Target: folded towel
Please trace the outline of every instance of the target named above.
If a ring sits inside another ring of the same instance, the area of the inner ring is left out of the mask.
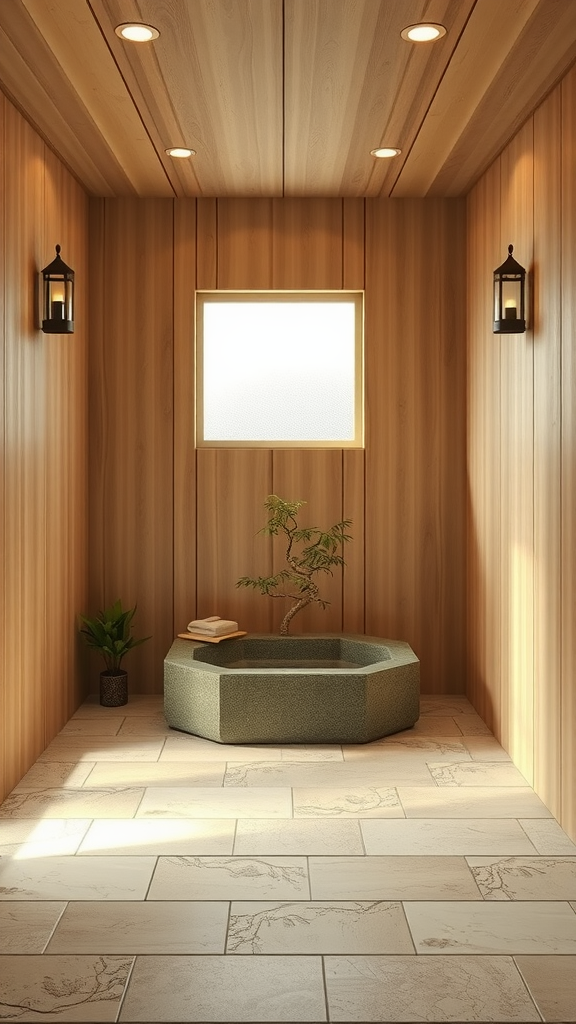
[[[238,623],[231,620],[225,620],[217,616],[211,616],[204,619],[194,620],[188,623],[187,630],[192,633],[198,633],[214,637],[238,631]]]

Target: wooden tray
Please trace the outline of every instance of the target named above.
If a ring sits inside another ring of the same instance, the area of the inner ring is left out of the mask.
[[[222,635],[215,637],[211,637],[206,635],[189,633],[191,632],[177,634],[179,638],[210,643],[218,643],[223,640],[247,635],[246,631],[239,631]]]

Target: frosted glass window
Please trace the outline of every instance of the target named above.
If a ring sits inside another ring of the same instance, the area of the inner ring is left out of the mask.
[[[245,293],[215,292],[197,294],[197,445],[202,446],[279,446],[358,447],[362,446],[362,293]]]

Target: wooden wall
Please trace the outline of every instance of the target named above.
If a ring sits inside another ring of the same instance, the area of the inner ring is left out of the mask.
[[[87,327],[88,211],[85,193],[9,101],[0,93],[0,215],[4,228],[0,244],[0,344],[3,373],[0,389],[0,560],[2,567],[2,591],[0,595],[0,799],[11,790],[80,703],[82,691],[76,616],[87,602],[86,524],[87,520]],[[72,336],[43,335],[36,327],[36,279],[39,270],[54,258],[54,244],[61,243],[63,259],[77,271],[76,333]]]
[[[138,605],[135,632],[154,636],[127,661],[133,690],[162,691],[162,661],[175,635],[194,616],[216,613],[236,618],[249,631],[277,631],[281,614],[276,602],[234,587],[239,575],[265,572],[278,564],[280,553],[257,533],[266,520],[262,502],[268,493],[306,500],[308,521],[325,527],[346,516],[353,519],[353,543],[347,547],[345,575],[329,581],[330,610],[308,609],[294,623],[294,632],[315,630],[364,632],[408,640],[421,660],[423,690],[460,693],[465,687],[465,277],[464,204],[457,200],[103,200],[91,200],[90,493],[90,589],[93,608],[116,598]],[[194,450],[194,289],[246,289],[255,288],[366,289],[366,450]]]
[[[576,596],[576,364],[574,349],[576,321],[576,72],[574,68],[526,123],[470,194],[468,202],[468,285],[470,314],[468,358],[469,512],[468,557],[469,570],[468,671],[470,698],[550,809],[572,835],[576,836],[576,675],[574,671]],[[517,260],[529,270],[531,310],[527,333],[519,336],[493,336],[491,328],[491,282],[493,269],[503,261],[508,243],[514,243]]]

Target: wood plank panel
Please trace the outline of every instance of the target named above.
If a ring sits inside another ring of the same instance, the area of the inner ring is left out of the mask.
[[[534,461],[533,440],[534,394],[533,335],[531,321],[525,334],[501,336],[501,452],[502,538],[501,557],[502,671],[507,687],[502,693],[502,734],[504,744],[529,782],[533,779],[534,691],[534,538],[533,483]],[[509,243],[514,243],[514,255],[527,270],[531,270],[533,247],[533,123],[531,119],[501,155],[501,254],[504,261]]]
[[[59,608],[58,624],[44,613],[45,639],[43,676],[46,705],[46,734],[49,739],[62,728],[83,698],[86,682],[80,671],[80,643],[78,635],[78,613],[85,610],[87,600],[88,454],[87,365],[88,318],[87,199],[82,190],[56,157],[48,151],[45,158],[44,205],[44,240],[61,244],[63,257],[75,270],[75,335],[46,336],[46,402],[45,567],[45,608]],[[62,221],[62,207],[70,212],[66,222]],[[47,262],[52,247],[46,244]]]
[[[561,354],[561,242],[562,222],[561,189],[561,91],[557,88],[534,114],[534,293],[533,313],[534,333],[534,728],[534,784],[540,796],[556,817],[561,813]]]
[[[463,206],[439,202],[367,200],[366,334],[368,341],[366,355],[366,632],[408,641],[420,659],[423,692],[459,692],[463,686],[465,615],[465,443],[460,425],[464,419],[464,276]]]
[[[347,449],[342,451],[342,518],[353,520],[349,531],[353,539],[345,547],[343,554],[345,561],[342,580],[342,628],[344,632],[362,634],[366,632],[365,619],[365,564],[366,560],[365,537],[365,454],[364,450]]]
[[[365,500],[365,451],[347,449],[342,451],[343,518],[353,519],[351,531],[354,540],[347,545],[344,555],[346,564],[343,571],[343,631],[361,634],[365,632],[365,537],[364,522]],[[343,288],[365,290],[365,203],[357,199],[344,199],[343,204]]]
[[[0,366],[2,370],[0,392],[0,566],[5,566],[5,554],[7,540],[5,530],[5,473],[6,451],[5,409],[6,351],[5,306],[5,241],[0,246]],[[8,765],[5,750],[4,735],[6,728],[10,726],[7,717],[6,694],[7,680],[5,660],[6,642],[6,606],[5,579],[2,575],[0,594],[0,724],[0,742],[2,746],[2,754],[0,758],[0,801],[8,793],[7,777]],[[5,163],[0,155],[0,223],[5,224],[6,189],[5,182]],[[5,154],[4,133],[5,110],[7,101],[0,92],[0,140],[2,140],[1,152]]]
[[[200,618],[215,614],[238,621],[240,628],[253,632],[270,632],[272,621],[271,600],[251,590],[235,587],[240,576],[268,576],[272,570],[271,539],[258,533],[267,520],[261,502],[272,490],[272,453],[264,449],[200,449],[196,452],[198,505],[197,514],[197,611]]]
[[[365,288],[365,205],[362,200],[354,199],[344,199],[342,203],[343,223],[343,287],[347,289],[361,290]]]
[[[468,568],[467,691],[471,702],[496,735],[501,739],[501,698],[502,672],[500,659],[501,643],[500,547],[501,543],[500,510],[500,360],[501,346],[497,337],[492,333],[493,271],[501,262],[500,225],[500,161],[496,160],[468,197],[468,375],[467,398],[468,474],[468,538],[467,561]]]
[[[196,288],[201,289],[213,289],[218,286],[217,271],[217,201],[213,199],[198,199],[196,207],[197,226],[196,245]]]
[[[196,202],[192,200],[177,200],[174,204],[174,526],[173,572],[174,586],[174,635],[184,630],[188,622],[196,617],[196,468],[194,404],[195,370],[194,328],[196,263]]]
[[[343,274],[342,251],[343,211],[340,199],[315,200],[297,199],[273,200],[273,287],[281,289],[338,289],[342,287]]]
[[[306,502],[300,513],[299,520],[300,526],[312,526],[325,530],[344,518],[343,509],[342,451],[338,450],[306,450],[278,449],[273,452],[272,492],[287,500],[301,500]],[[291,627],[291,632],[342,632],[342,572],[335,569],[333,576],[323,573],[316,578],[322,599],[329,601],[331,605],[325,610],[315,604],[299,612]],[[273,572],[285,567],[285,543],[278,537],[273,543]],[[279,627],[279,622],[292,603],[280,601],[275,602],[281,608],[275,608],[275,632]],[[346,546],[343,554],[346,559]]]
[[[273,242],[272,219],[272,200],[233,200],[219,199],[218,204],[218,287],[225,289],[268,289],[272,287],[272,250]]]
[[[104,306],[103,334],[96,335],[97,320],[92,325],[90,380],[92,415],[95,430],[91,453],[92,465],[102,467],[92,481],[91,508],[91,530],[98,532],[103,572],[98,581],[97,607],[121,598],[125,606],[139,605],[134,629],[137,636],[152,635],[150,642],[131,653],[128,665],[131,689],[143,693],[161,688],[164,657],[173,638],[173,414],[173,205],[170,200],[130,201],[105,201],[105,259],[100,291],[93,290],[93,303]]]
[[[4,395],[5,438],[4,523],[6,542],[3,567],[5,614],[4,674],[6,682],[4,701],[3,748],[6,787],[11,789],[44,748],[45,709],[43,687],[43,634],[30,637],[45,616],[44,581],[46,543],[44,533],[44,492],[45,470],[45,390],[47,350],[44,337],[37,332],[34,317],[34,272],[42,266],[43,164],[44,144],[11,104],[5,103],[3,153],[5,193],[4,274],[4,328],[5,332]]]
[[[576,611],[576,353],[574,347],[576,332],[576,197],[574,191],[576,176],[576,70],[572,69],[562,84],[562,116],[561,139],[562,167],[562,352],[562,509],[561,555],[562,559],[562,698],[561,705],[562,765],[562,825],[576,841],[576,732],[574,726],[576,719],[576,633],[574,626]]]
[[[0,478],[2,577],[0,600],[1,645],[0,800],[16,784],[81,700],[82,679],[78,664],[79,648],[75,615],[86,588],[86,502],[87,428],[85,343],[86,339],[87,241],[86,198],[81,188],[17,111],[3,96],[0,102],[0,162],[2,221],[5,229],[0,247],[0,331],[3,369],[0,402],[2,409],[2,467]],[[34,282],[38,271],[53,258],[56,241],[78,273],[78,323],[75,337],[48,336],[38,330]]]

